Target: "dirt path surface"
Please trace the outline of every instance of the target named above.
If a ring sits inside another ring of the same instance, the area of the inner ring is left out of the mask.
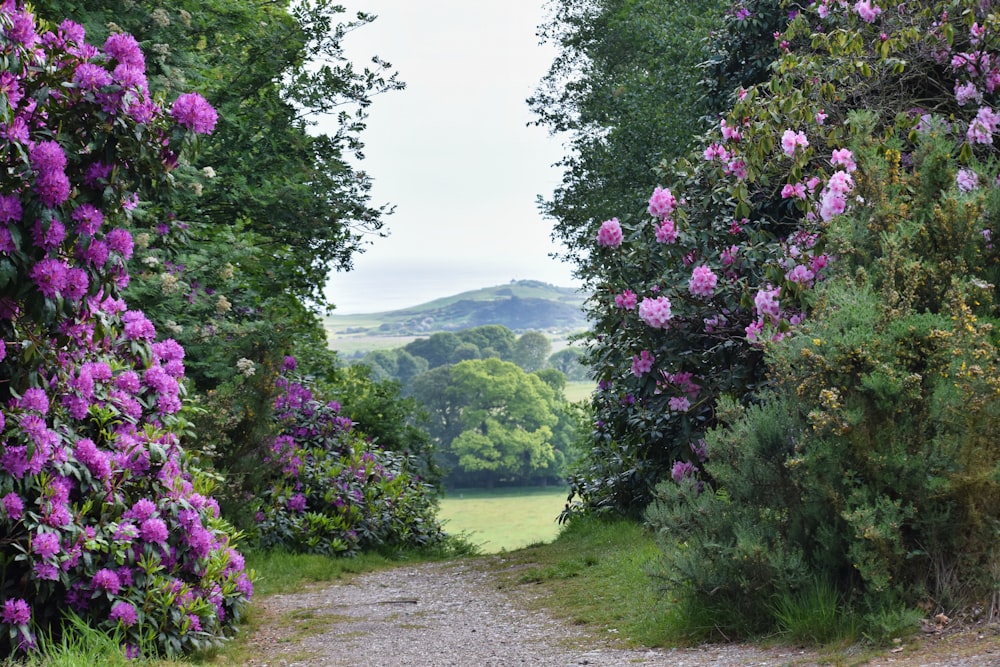
[[[614,633],[583,629],[527,608],[527,593],[500,589],[495,574],[473,560],[408,566],[366,575],[299,594],[271,596],[258,603],[265,620],[264,629],[252,639],[255,657],[248,663],[257,667],[468,667],[549,666],[745,667],[800,667],[818,665],[867,665],[871,667],[1000,667],[1000,639],[996,627],[932,638],[923,638],[919,646],[908,645],[874,658],[822,655],[790,647],[764,648],[738,644],[714,645],[688,649],[625,649],[616,643]]]

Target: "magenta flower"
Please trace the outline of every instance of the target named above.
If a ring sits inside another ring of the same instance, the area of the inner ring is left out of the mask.
[[[136,608],[130,603],[123,601],[117,601],[113,605],[109,615],[109,620],[121,622],[125,627],[130,627],[136,623],[138,619]]]
[[[52,557],[59,553],[61,549],[59,538],[56,534],[47,532],[38,532],[34,537],[32,541],[32,552],[44,559]]]
[[[671,303],[667,297],[660,297],[654,298],[644,297],[638,308],[638,312],[641,319],[649,326],[655,328],[666,328],[672,316],[671,307]]]
[[[30,270],[30,276],[40,292],[47,297],[54,298],[65,286],[67,266],[63,261],[49,257],[38,262]]]
[[[10,492],[2,498],[2,502],[3,508],[9,519],[16,521],[20,520],[24,509],[22,499],[14,492]]]
[[[121,587],[121,583],[119,577],[113,570],[106,568],[102,568],[93,575],[91,582],[95,589],[105,591],[113,595],[117,595]]]
[[[95,64],[85,62],[78,65],[74,74],[73,80],[81,89],[92,91],[97,91],[104,87],[112,83],[111,75],[102,67]]]
[[[597,241],[599,246],[612,248],[620,246],[623,240],[623,233],[619,222],[617,218],[613,218],[602,223],[597,236]]]
[[[119,63],[123,63],[144,70],[145,64],[144,57],[140,47],[137,41],[132,35],[121,33],[114,33],[109,35],[104,45],[104,51],[111,58],[115,59]]]
[[[706,265],[700,265],[693,270],[692,276],[689,280],[689,290],[693,295],[708,298],[712,296],[717,285],[718,278],[710,268]]]
[[[22,206],[20,200],[17,194],[5,195],[0,194],[0,223],[17,222],[21,220],[22,214]]]
[[[112,251],[118,252],[126,260],[130,259],[133,253],[133,242],[131,234],[126,229],[120,228],[114,228],[108,232],[105,238],[108,248]]]
[[[164,520],[157,518],[151,518],[142,522],[140,526],[140,536],[144,541],[154,543],[161,543],[166,542],[168,535],[168,530]]]
[[[675,482],[679,483],[685,479],[691,477],[698,469],[690,462],[677,460],[672,468],[671,477]]]
[[[294,494],[288,501],[288,508],[295,512],[303,512],[306,506],[306,499],[304,495],[300,494]]]
[[[9,599],[5,601],[3,611],[0,619],[5,624],[14,626],[21,625],[27,625],[31,619],[31,608],[24,599],[18,598],[16,599]]]
[[[172,117],[181,125],[198,134],[210,134],[214,129],[218,116],[214,108],[199,93],[186,93],[177,98],[172,107],[171,112]]]

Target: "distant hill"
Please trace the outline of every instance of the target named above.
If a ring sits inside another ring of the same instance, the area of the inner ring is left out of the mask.
[[[396,337],[407,336],[424,336],[441,331],[454,331],[489,324],[502,325],[516,332],[532,330],[560,333],[579,331],[588,328],[588,323],[582,309],[586,295],[573,288],[559,287],[538,281],[520,280],[503,285],[465,292],[405,309],[369,314],[330,315],[326,317],[326,328],[331,337],[359,335]]]

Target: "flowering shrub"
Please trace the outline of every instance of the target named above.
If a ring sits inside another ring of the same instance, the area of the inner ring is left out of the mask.
[[[257,537],[262,546],[333,555],[352,555],[361,549],[431,545],[443,539],[443,532],[435,517],[436,499],[433,488],[413,473],[419,463],[413,456],[382,449],[355,433],[350,419],[340,416],[340,404],[318,401],[304,379],[295,377],[295,360],[289,356],[276,383],[279,393],[275,403],[275,417],[281,433],[273,440],[270,457],[265,463],[270,473],[270,485],[258,496],[257,519]]]
[[[141,650],[177,654],[218,642],[234,630],[253,588],[233,540],[235,535],[208,494],[212,486],[180,445],[187,425],[182,413],[184,350],[172,340],[157,341],[152,323],[118,296],[130,279],[126,266],[134,248],[129,226],[140,194],[148,189],[169,187],[171,169],[195,132],[210,132],[214,112],[193,93],[175,109],[176,126],[147,92],[142,51],[131,36],[113,33],[101,48],[85,43],[84,28],[70,21],[41,34],[32,14],[11,0],[0,3],[0,145],[4,169],[0,184],[0,487],[0,551],[1,653],[32,650],[40,632],[57,636],[67,608],[98,629],[120,630],[132,654]]]
[[[995,588],[995,534],[1000,527],[997,434],[1000,402],[996,329],[1000,258],[993,244],[1000,208],[994,135],[1000,125],[993,110],[1000,81],[997,34],[1000,18],[989,4],[950,2],[893,5],[817,1],[774,38],[781,55],[768,85],[738,91],[726,124],[743,128],[738,143],[718,136],[694,179],[683,179],[689,210],[670,264],[624,245],[610,266],[611,294],[653,278],[675,305],[668,335],[658,339],[626,320],[630,334],[602,330],[630,356],[640,349],[652,350],[659,372],[692,371],[700,392],[686,413],[657,402],[657,392],[682,393],[676,386],[645,387],[610,350],[602,357],[619,364],[607,371],[632,396],[628,426],[645,426],[632,416],[653,404],[670,437],[655,442],[677,459],[646,516],[663,537],[667,580],[693,598],[712,598],[719,616],[710,623],[726,634],[771,629],[766,601],[822,578],[833,583],[851,610],[876,615],[897,605],[929,602],[942,609],[988,597]],[[688,265],[707,261],[721,276],[712,301],[719,309],[691,311]],[[715,363],[715,345],[764,354],[747,363],[734,354],[729,367]],[[753,384],[736,384],[729,375],[738,365],[752,370]],[[684,422],[703,397],[710,397],[698,423]],[[715,340],[721,323],[738,326]]]

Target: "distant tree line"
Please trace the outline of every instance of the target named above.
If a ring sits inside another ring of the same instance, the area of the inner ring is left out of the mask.
[[[518,335],[502,325],[485,325],[455,332],[438,332],[399,348],[369,352],[356,364],[378,382],[398,381],[402,393],[424,407],[424,424],[437,449],[437,463],[444,473],[447,487],[467,487],[556,483],[565,479],[578,424],[579,408],[568,403],[564,393],[567,381],[587,381],[587,368],[581,363],[582,351],[572,346],[551,354],[552,342],[541,332],[529,331]]]

